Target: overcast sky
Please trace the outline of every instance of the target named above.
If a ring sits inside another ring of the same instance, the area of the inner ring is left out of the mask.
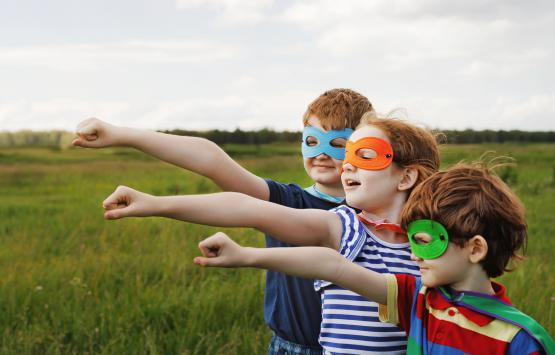
[[[305,0],[301,1],[245,0],[0,0],[0,130],[36,129],[73,129],[80,120],[93,116],[118,124],[151,129],[256,129],[264,127],[295,130],[302,128],[301,117],[308,103],[326,89],[338,87],[352,88],[366,95],[378,111],[384,113],[399,107],[406,109],[406,118],[433,128],[555,130],[555,3],[551,0]]]

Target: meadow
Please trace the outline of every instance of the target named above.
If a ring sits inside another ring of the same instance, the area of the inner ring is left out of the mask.
[[[156,195],[216,192],[218,188],[205,178],[153,159],[139,152],[122,148],[101,150],[32,148],[0,148],[0,354],[265,354],[270,334],[263,321],[264,271],[251,269],[237,270],[199,268],[191,264],[199,241],[221,229],[156,218],[104,221],[100,204],[120,183]],[[445,145],[442,149],[442,164],[446,167],[462,159],[475,160],[487,151],[516,158],[517,166],[499,169],[499,173],[518,194],[526,206],[530,237],[526,260],[513,272],[501,277],[515,305],[538,320],[553,336],[555,328],[555,144]],[[244,166],[260,176],[307,186],[309,182],[302,167],[298,146],[274,144],[258,146],[225,146],[226,150]],[[263,246],[262,233],[249,229],[224,229],[241,244]]]

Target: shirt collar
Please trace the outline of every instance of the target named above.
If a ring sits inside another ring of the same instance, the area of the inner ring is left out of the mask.
[[[469,320],[481,327],[482,327],[492,322],[495,318],[470,309],[464,306],[455,304],[444,295],[442,294],[440,290],[434,288],[427,294],[427,302],[433,309],[444,310],[454,307]],[[501,284],[491,280],[492,287],[494,291],[494,295],[488,295],[475,292],[466,292],[474,296],[483,297],[492,297],[500,300],[506,303],[511,304],[511,303],[507,296],[505,287]],[[451,289],[448,287],[443,288],[455,299],[456,299],[458,295],[464,294]]]
[[[333,203],[340,204],[345,201],[345,197],[338,197],[332,196],[321,191],[317,189],[315,185],[310,186],[304,189],[304,190],[310,194],[316,197]]]

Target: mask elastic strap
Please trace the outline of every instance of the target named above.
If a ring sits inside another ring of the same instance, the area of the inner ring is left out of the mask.
[[[360,213],[356,216],[358,216],[359,220],[365,224],[365,225],[373,227],[377,230],[381,230],[384,229],[392,231],[397,233],[400,234],[406,235],[408,233],[403,229],[401,228],[399,224],[385,222],[385,218],[384,220],[379,220],[375,221],[371,220],[367,217],[361,213]]]

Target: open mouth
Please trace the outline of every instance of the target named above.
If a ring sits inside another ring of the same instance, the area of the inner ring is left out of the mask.
[[[353,186],[357,186],[361,185],[360,182],[357,181],[352,179],[347,179],[345,180],[346,186],[350,187]]]

